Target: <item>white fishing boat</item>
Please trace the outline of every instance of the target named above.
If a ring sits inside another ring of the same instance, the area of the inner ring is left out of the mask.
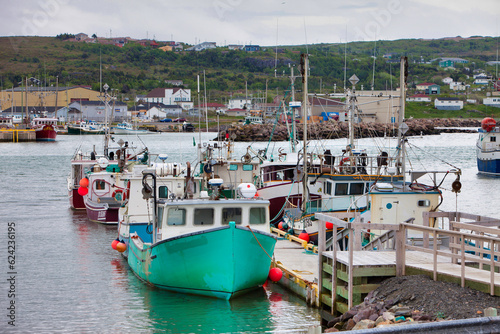
[[[145,129],[138,129],[137,127],[130,123],[124,122],[118,124],[114,127],[112,127],[111,131],[116,135],[140,135],[151,134],[154,133],[150,131]]]
[[[478,129],[479,135],[476,144],[476,152],[478,173],[493,176],[500,176],[500,127],[497,126],[496,122],[493,118],[487,117],[482,120],[480,129]]]

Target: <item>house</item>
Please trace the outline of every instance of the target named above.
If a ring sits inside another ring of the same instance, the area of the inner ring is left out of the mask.
[[[252,103],[251,99],[237,98],[229,100],[228,105],[228,109],[250,109],[252,104]]]
[[[260,51],[260,46],[258,45],[245,45],[242,50],[246,51],[247,52],[253,52]]]
[[[166,105],[171,105],[175,104],[180,105],[182,109],[187,110],[191,109],[193,107],[193,103],[191,100],[191,90],[183,88],[156,88],[146,95],[146,96],[143,100],[144,102],[155,103],[162,103]]]
[[[483,100],[483,104],[487,106],[497,107],[500,108],[500,97],[492,97],[488,98],[484,98]]]
[[[441,58],[441,60],[439,62],[439,66],[445,68],[450,67],[454,67],[456,63],[463,64],[468,63],[468,60],[467,60],[460,58]]]
[[[442,78],[442,82],[447,85],[448,85],[454,82],[454,81],[451,77],[447,77],[443,79]]]
[[[162,119],[168,117],[166,116],[176,117],[180,117],[182,114],[182,109],[179,105],[173,104],[175,105],[166,105],[162,103],[157,103],[159,104],[151,104],[145,114],[145,118],[150,119],[155,119],[153,118]]]
[[[78,110],[81,114],[81,119],[93,120],[95,121],[102,122],[106,120],[106,116],[109,121],[121,121],[125,120],[128,116],[128,108],[126,103],[118,101],[113,101],[110,107],[107,112],[111,114],[106,115],[106,108],[105,104],[101,101],[75,101],[69,104],[69,109],[74,109]]]
[[[469,85],[464,84],[466,83],[458,82],[451,82],[449,88],[455,91],[465,91]]]
[[[209,49],[215,49],[216,47],[216,42],[203,42],[187,49],[185,50],[188,51],[201,51]]]
[[[231,44],[226,47],[230,50],[241,50],[243,47],[243,45],[237,45]]]
[[[183,86],[183,81],[181,80],[165,80],[164,82],[168,84],[170,84],[174,86]]]
[[[240,116],[244,117],[248,115],[247,110],[238,108],[232,108],[234,109],[229,109],[226,111],[226,115],[231,116]]]
[[[487,75],[483,73],[479,75],[474,75],[474,84],[478,84],[485,85],[489,84],[489,83],[492,79],[492,77]]]
[[[435,108],[439,110],[459,110],[463,109],[463,101],[453,97],[449,98],[448,98],[439,97],[434,100]]]
[[[226,110],[227,107],[223,104],[215,103],[208,103],[204,104],[204,103],[195,107],[200,110],[205,110],[205,108],[208,110],[212,111],[219,110]]]
[[[431,102],[431,98],[427,95],[423,94],[417,94],[406,98],[406,101],[409,102]]]
[[[436,84],[432,83],[422,83],[416,85],[416,89],[419,91],[424,91],[424,94],[429,95],[439,95],[440,93],[440,86]]]
[[[83,41],[88,39],[90,37],[87,34],[83,33],[79,33],[75,35],[75,40],[78,41]]]
[[[141,39],[143,40],[138,40],[137,43],[143,46],[155,48],[158,48],[159,44],[156,41],[147,39]]]

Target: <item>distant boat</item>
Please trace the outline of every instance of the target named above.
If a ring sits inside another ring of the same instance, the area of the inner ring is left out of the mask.
[[[68,124],[67,129],[68,127],[68,134],[76,135],[99,134],[104,134],[105,132],[105,126],[102,124],[98,123],[94,121],[83,121],[78,123],[72,124]]]
[[[143,129],[139,129],[131,124],[126,122],[118,123],[116,127],[112,127],[112,132],[116,135],[137,135],[152,134],[153,132]]]
[[[55,141],[57,134],[57,124],[58,118],[34,118],[31,123],[31,128],[35,130],[36,137],[36,141]]]
[[[245,118],[245,124],[263,124],[264,122],[262,117],[258,116],[248,116],[246,117]]]
[[[184,121],[182,128],[184,132],[194,132],[195,128],[191,123],[185,122]]]
[[[479,135],[476,145],[477,165],[479,174],[482,174],[496,176],[500,176],[500,128],[496,126],[496,122],[493,118],[487,117],[482,120],[480,129],[478,129]]]

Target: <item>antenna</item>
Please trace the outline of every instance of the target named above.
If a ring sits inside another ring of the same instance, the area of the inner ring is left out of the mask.
[[[344,92],[346,89],[346,68],[347,59],[346,61],[347,47],[347,24],[346,27],[346,37],[345,44],[344,61]]]
[[[306,26],[305,17],[303,18],[304,22],[304,27],[305,39],[306,49],[306,53],[309,54],[308,49],[307,35]]]
[[[277,76],[277,65],[278,49],[278,19],[277,17],[277,22],[276,39],[276,43],[275,60],[275,70],[274,68],[275,75],[275,79]]]
[[[376,39],[376,34],[375,37],[375,42],[373,56],[373,67],[372,82],[371,89],[373,92],[374,88],[374,84],[375,72],[376,56],[376,44],[377,40]]]

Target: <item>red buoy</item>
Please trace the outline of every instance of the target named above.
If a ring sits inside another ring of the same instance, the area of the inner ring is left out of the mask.
[[[276,268],[270,268],[269,274],[268,276],[271,281],[276,282],[277,282],[282,278],[283,274],[282,270],[279,268],[274,267]]]
[[[325,225],[327,230],[333,229],[333,223],[329,222],[325,222],[327,223]]]
[[[118,238],[116,239],[112,242],[111,247],[115,250],[117,250],[117,245],[120,241]]]
[[[309,234],[304,230],[299,234],[298,238],[303,240],[307,242],[309,242],[310,238]]]
[[[278,229],[283,230],[283,221],[280,221],[278,225]]]
[[[89,184],[89,182],[88,178],[83,178],[79,181],[79,185],[82,187],[87,188]]]
[[[492,118],[490,117],[486,117],[481,121],[481,125],[482,129],[488,132],[492,131],[496,125],[496,121]]]
[[[118,242],[120,243],[117,243],[116,248],[116,250],[122,253],[126,250],[126,244],[122,242]]]
[[[84,187],[79,187],[78,189],[78,193],[80,196],[84,196],[88,194],[88,188]]]

